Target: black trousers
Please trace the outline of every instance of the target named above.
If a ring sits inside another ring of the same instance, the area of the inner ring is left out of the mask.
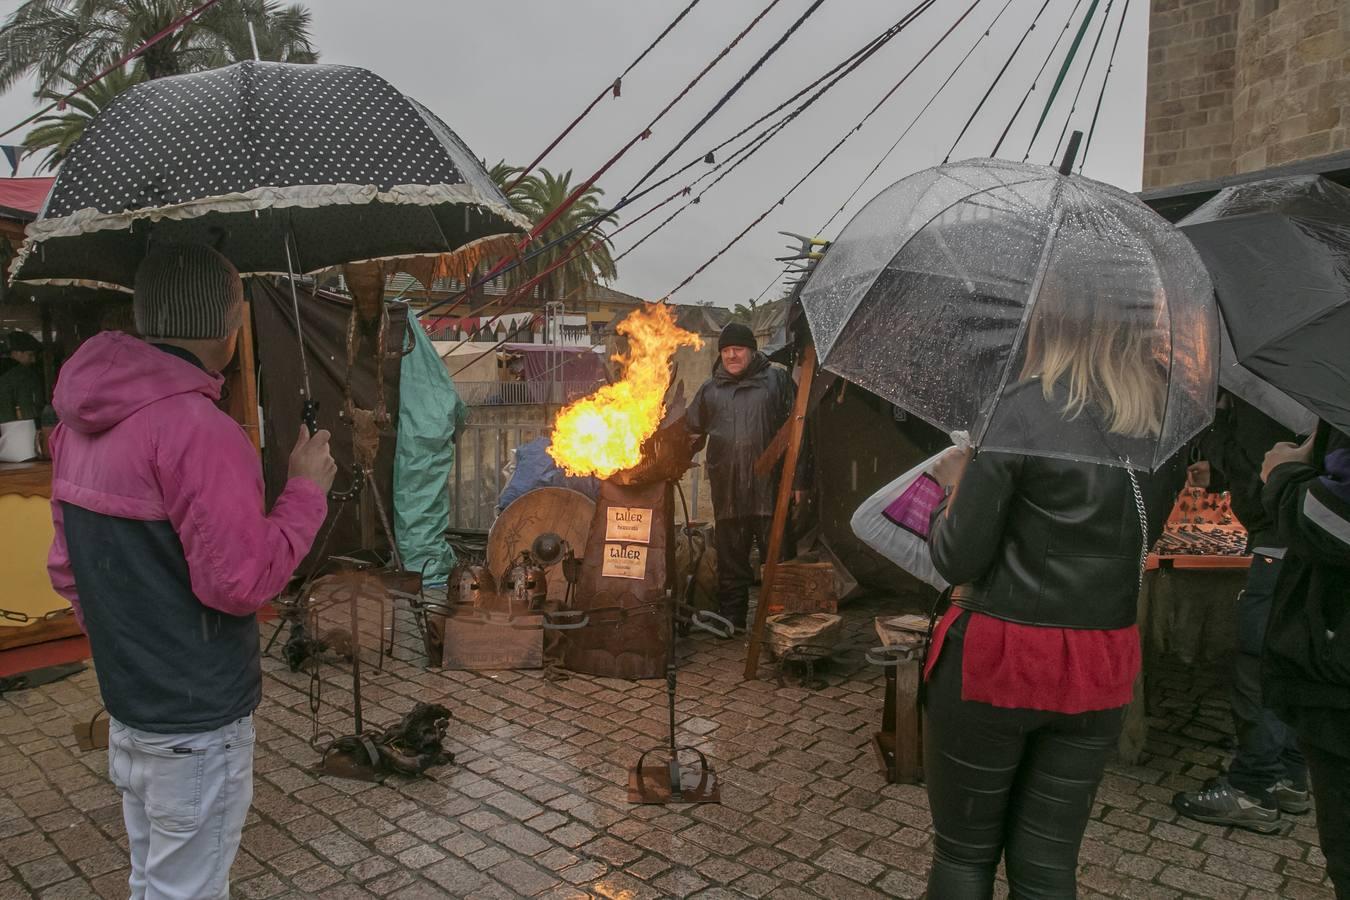
[[[1263,796],[1280,780],[1286,778],[1299,789],[1307,786],[1307,768],[1294,731],[1263,704],[1260,678],[1262,646],[1282,561],[1258,554],[1253,557],[1246,586],[1238,602],[1238,647],[1233,662],[1232,709],[1237,739],[1237,749],[1228,771],[1229,782],[1236,788],[1252,795]]]
[[[925,774],[936,838],[927,896],[947,900],[986,900],[992,896],[998,863],[1006,857],[1006,873],[1013,899],[1076,897],[1076,873],[1079,848],[1108,756],[1114,750],[1123,722],[1123,709],[1071,714],[1004,708],[961,700],[961,651],[965,619],[950,629],[927,689],[924,747]]]
[[[762,560],[767,558],[768,540],[771,518],[766,516],[718,519],[715,526],[715,542],[717,557],[717,595],[720,614],[739,627],[745,627],[748,611],[748,591],[753,579],[750,557],[752,545],[757,542]]]
[[[1337,900],[1350,900],[1350,758],[1324,749],[1305,740],[1302,745],[1307,762],[1315,805],[1320,844],[1327,861],[1327,869],[1333,883]],[[1306,716],[1323,715],[1340,720],[1343,728],[1350,729],[1350,713],[1344,710],[1304,711]]]

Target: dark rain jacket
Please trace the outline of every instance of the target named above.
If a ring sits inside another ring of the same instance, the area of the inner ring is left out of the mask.
[[[44,406],[41,377],[34,366],[16,364],[0,376],[0,423],[38,419]]]
[[[1198,440],[1198,456],[1211,464],[1210,491],[1229,491],[1233,512],[1248,534],[1248,551],[1257,548],[1273,549],[1284,548],[1273,519],[1267,512],[1262,499],[1263,484],[1260,479],[1260,472],[1265,453],[1277,443],[1296,439],[1293,433],[1249,404],[1235,397],[1229,397],[1231,407],[1218,412],[1214,423]]]
[[[1320,463],[1285,463],[1272,470],[1262,496],[1288,548],[1275,590],[1263,655],[1263,694],[1266,704],[1300,732],[1301,738],[1343,756],[1350,756],[1350,438],[1332,429]],[[1314,709],[1324,714],[1307,715]]]
[[[934,567],[953,586],[952,601],[958,606],[1014,623],[1065,628],[1118,629],[1136,623],[1142,550],[1157,541],[1185,478],[1184,460],[1176,456],[1155,473],[1135,472],[1145,506],[1148,535],[1142,535],[1139,507],[1126,469],[1081,461],[981,450],[970,461],[947,510],[945,502],[935,511],[929,541]],[[1062,435],[1066,446],[1089,445],[1095,431],[1088,412],[1069,422],[1036,391],[1018,391],[1019,414],[1036,427]]]
[[[688,408],[687,423],[691,433],[707,437],[706,462],[716,520],[773,515],[777,478],[756,477],[753,468],[755,463],[790,415],[795,395],[795,385],[787,371],[771,364],[765,354],[757,352],[740,378],[731,377],[717,362],[712,376],[700,388]]]

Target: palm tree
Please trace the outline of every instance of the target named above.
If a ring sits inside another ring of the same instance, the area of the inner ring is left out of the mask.
[[[199,0],[24,0],[0,27],[0,93],[31,74],[37,77],[38,92],[57,92],[63,84],[78,84],[93,76],[199,5]],[[310,14],[302,4],[283,6],[274,0],[221,0],[216,5],[143,53],[138,61],[147,79],[192,72],[254,57],[247,24],[253,23],[260,56],[267,60],[306,63],[318,60],[310,38]]]
[[[25,153],[31,155],[47,150],[37,170],[55,170],[88,125],[108,103],[125,89],[144,80],[143,71],[138,67],[130,70],[118,69],[66,101],[66,107],[39,117],[23,142]],[[59,101],[65,96],[66,90],[41,90],[37,98],[43,102]]]
[[[618,218],[599,204],[604,191],[592,185],[538,236],[534,243],[536,251],[598,217],[599,221],[592,229],[535,255],[508,275],[509,282],[518,284],[536,277],[553,265],[577,253],[540,281],[540,289],[548,298],[565,299],[576,297],[587,285],[614,279],[617,274],[611,251],[612,247],[602,228]],[[571,170],[556,176],[546,169],[540,169],[538,175],[531,174],[520,180],[509,192],[508,199],[512,206],[537,224],[562,205],[574,190]],[[516,180],[521,170],[499,162],[489,173],[504,190]]]

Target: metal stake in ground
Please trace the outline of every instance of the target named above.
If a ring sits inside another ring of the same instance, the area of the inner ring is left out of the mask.
[[[678,746],[676,736],[675,703],[677,679],[676,618],[677,599],[669,590],[665,598],[669,611],[670,647],[666,671],[668,710],[668,745],[649,749],[644,752],[629,770],[628,789],[628,802],[636,804],[699,803],[720,803],[720,783],[705,755],[698,748]],[[680,758],[681,752],[696,755],[699,761],[699,777],[697,783],[686,786]],[[665,766],[643,768],[649,755],[668,754]]]

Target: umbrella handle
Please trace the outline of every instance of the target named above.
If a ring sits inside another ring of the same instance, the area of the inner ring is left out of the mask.
[[[317,412],[319,407],[319,402],[307,398],[302,401],[302,411],[301,415],[302,421],[307,428],[310,436],[314,435],[318,430]]]

